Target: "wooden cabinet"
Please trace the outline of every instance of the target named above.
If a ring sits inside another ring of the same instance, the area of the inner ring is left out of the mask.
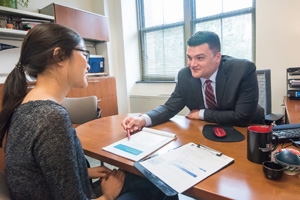
[[[87,40],[98,41],[109,41],[108,21],[107,17],[93,13],[85,11],[64,6],[57,4],[53,3],[48,6],[40,10],[40,13],[49,15],[54,16],[55,23],[63,25],[72,28],[78,32],[83,38]]]

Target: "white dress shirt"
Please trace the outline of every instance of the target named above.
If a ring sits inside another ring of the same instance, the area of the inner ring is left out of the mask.
[[[212,87],[214,92],[215,98],[216,103],[217,103],[216,94],[216,89],[215,91],[216,85],[216,77],[218,70],[218,68],[212,75],[209,79],[212,81],[211,84]],[[205,81],[208,80],[204,78],[200,78],[200,80],[202,84],[202,91],[204,103],[205,107],[208,108],[206,101],[205,94],[205,88],[206,86]],[[204,120],[204,115],[205,109],[200,109],[199,116],[200,119],[203,120]]]

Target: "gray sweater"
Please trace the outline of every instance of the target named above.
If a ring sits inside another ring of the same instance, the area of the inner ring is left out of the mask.
[[[88,177],[87,166],[81,144],[71,123],[66,110],[60,105],[52,101],[33,101],[21,105],[15,112],[12,118],[5,149],[5,172],[10,192],[13,199],[35,199],[52,200],[57,199],[64,200],[73,199],[71,200],[91,198],[92,191]]]

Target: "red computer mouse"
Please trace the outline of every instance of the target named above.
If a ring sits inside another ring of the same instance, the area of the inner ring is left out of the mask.
[[[222,138],[220,137],[225,137],[226,135],[226,131],[221,127],[217,127],[219,126],[215,127],[214,128],[214,132],[217,137]]]

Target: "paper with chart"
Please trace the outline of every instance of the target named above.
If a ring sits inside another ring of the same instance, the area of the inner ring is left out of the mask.
[[[178,148],[152,158],[136,162],[135,165],[141,172],[155,184],[156,180],[151,180],[153,176],[152,175],[147,177],[147,173],[151,173],[157,177],[167,185],[179,193],[181,193],[199,182],[209,176],[231,163],[234,159],[224,155],[216,153],[217,151],[204,146],[193,143],[189,143],[185,145]],[[158,187],[162,184],[157,184]],[[145,174],[145,168],[147,171]]]
[[[142,128],[144,129],[139,132],[131,135],[130,140],[127,137],[110,145],[103,148],[103,150],[105,150],[118,155],[129,159],[135,161],[137,161],[152,153],[153,152],[171,141],[175,139],[176,135],[175,134],[149,128]]]

